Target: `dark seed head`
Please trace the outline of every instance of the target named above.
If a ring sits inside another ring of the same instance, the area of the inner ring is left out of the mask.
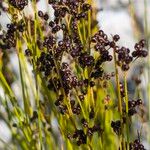
[[[42,11],[38,11],[38,16],[42,18],[44,15]]]
[[[116,43],[120,38],[120,36],[116,34],[116,35],[113,36],[113,39]]]

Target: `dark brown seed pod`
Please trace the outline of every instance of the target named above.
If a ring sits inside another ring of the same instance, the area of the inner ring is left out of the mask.
[[[116,43],[120,38],[120,36],[116,34],[116,35],[113,36],[113,39]]]

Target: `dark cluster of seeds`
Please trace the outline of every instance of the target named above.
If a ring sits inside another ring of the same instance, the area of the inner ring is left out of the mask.
[[[50,53],[46,53],[42,52],[40,57],[39,57],[37,62],[38,66],[38,70],[44,73],[45,77],[46,76],[50,75],[51,72],[54,67],[54,62],[53,55]]]
[[[111,61],[112,59],[112,55],[109,54],[109,50],[111,47],[112,42],[108,39],[108,37],[104,32],[103,30],[99,30],[95,35],[91,37],[91,43],[95,43],[94,47],[95,51],[99,52],[100,56],[96,63],[95,68],[96,66],[96,69],[103,63],[107,61]]]
[[[118,135],[121,133],[121,121],[119,120],[115,121],[113,121],[111,122],[111,126],[114,132]]]
[[[100,126],[100,124],[96,124],[92,126],[94,127],[89,127],[89,123],[85,120],[87,119],[82,118],[84,119],[81,119],[81,123],[84,129],[87,129],[85,130],[82,129],[78,130],[80,129],[75,130],[75,131],[72,136],[70,133],[68,137],[70,139],[74,139],[76,141],[77,145],[86,144],[87,140],[87,137],[92,137],[94,133],[98,133],[98,135],[101,135],[103,131]]]
[[[122,98],[126,97],[125,96],[125,91],[123,83],[120,82],[119,86],[120,84],[120,93]]]
[[[59,112],[63,115],[66,113],[68,113],[68,109],[66,104],[63,103],[64,97],[63,95],[59,95],[58,99],[55,101],[55,104],[58,108]]]
[[[86,144],[87,140],[87,137],[83,130],[77,130],[73,133],[73,137],[72,135],[73,139],[76,139],[77,145],[80,146],[82,144]]]
[[[94,47],[96,51],[98,51],[100,54],[100,58],[97,63],[99,63],[96,65],[99,65],[106,61],[110,61],[112,60],[112,56],[108,54],[111,47],[115,52],[117,55],[117,62],[118,66],[120,66],[123,71],[125,71],[129,70],[130,66],[130,64],[133,60],[134,58],[141,57],[146,57],[148,54],[149,53],[145,50],[144,49],[146,43],[145,40],[141,40],[140,42],[135,44],[135,51],[132,52],[132,56],[130,53],[130,49],[129,49],[125,47],[119,47],[117,44],[120,38],[117,34],[112,37],[112,40],[109,40],[107,35],[101,30],[99,32],[94,35],[91,39],[92,44],[93,43],[96,43]]]
[[[31,118],[30,119],[31,122],[35,121],[38,117],[38,115],[37,111],[33,111],[33,114]]]
[[[142,105],[142,100],[140,99],[135,100],[137,101],[133,100],[129,101],[128,104],[129,108],[128,113],[129,116],[134,116],[132,115],[136,114],[137,110],[136,112],[136,107]]]
[[[117,46],[116,51],[117,55],[118,53],[118,64],[121,68],[124,72],[125,71],[129,70],[129,65],[132,61],[133,59],[131,55],[130,57],[130,50],[127,48],[123,47],[119,48]]]
[[[86,53],[82,53],[79,58],[79,62],[80,64],[83,68],[87,66],[92,66],[94,64],[94,60],[93,56],[91,56]]]
[[[75,88],[78,84],[78,80],[76,76],[72,74],[71,70],[70,69],[68,64],[66,63],[62,63],[61,71],[60,72],[63,84],[63,87],[67,95],[69,93],[69,89],[70,90],[74,87]]]
[[[140,141],[141,140],[137,139],[136,140],[135,139],[133,143],[132,141],[129,145],[129,149],[132,150],[146,150],[143,145]]]
[[[135,51],[132,52],[132,55],[130,55],[130,49],[123,47],[119,48],[118,46],[115,47],[115,51],[118,55],[118,61],[117,59],[118,66],[120,66],[123,71],[128,71],[130,67],[130,63],[136,59],[137,58],[142,57],[146,57],[148,54],[149,53],[145,50],[144,49],[146,43],[145,40],[141,40],[140,42],[135,44],[134,49],[135,47]]]
[[[25,6],[29,5],[28,4],[28,0],[9,0],[10,1],[8,1],[10,5],[11,3],[11,5],[19,10],[23,10]]]
[[[0,44],[1,48],[6,49],[8,49],[12,47],[15,47],[16,45],[15,33],[17,28],[16,24],[12,23],[7,25],[8,31],[7,29],[6,35],[5,33],[2,37],[1,43]]]
[[[20,20],[20,21],[8,24],[7,25],[7,32],[3,32],[5,33],[2,35],[1,34],[0,44],[0,48],[5,49],[9,49],[16,46],[16,37],[17,35],[20,36],[23,32],[25,29],[25,25],[23,20]],[[19,34],[20,32],[20,35]]]
[[[136,43],[134,47],[135,51],[132,52],[132,56],[135,57],[145,57],[149,54],[148,53],[144,48],[146,44],[146,41],[145,40],[141,40],[141,41],[138,42],[140,43]]]

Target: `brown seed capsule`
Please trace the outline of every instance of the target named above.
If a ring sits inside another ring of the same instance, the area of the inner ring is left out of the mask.
[[[127,64],[123,64],[121,68],[123,71],[128,71],[129,69],[129,65]]]
[[[79,95],[79,98],[81,102],[84,101],[84,95]]]
[[[44,14],[42,11],[38,11],[38,16],[42,18],[44,15]]]
[[[120,36],[116,34],[116,35],[113,36],[113,39],[116,43],[120,38]]]

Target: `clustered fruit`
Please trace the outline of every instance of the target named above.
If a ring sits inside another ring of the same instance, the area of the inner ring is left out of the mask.
[[[25,29],[25,25],[23,20],[19,20],[21,21],[10,23],[11,24],[7,24],[7,32],[3,32],[5,33],[2,35],[1,34],[0,44],[0,48],[5,49],[9,49],[16,46],[16,37],[18,34],[19,38]]]
[[[78,87],[78,80],[76,76],[72,74],[72,73],[69,67],[69,64],[65,63],[62,63],[62,66],[60,71],[61,77],[63,83],[63,87],[66,93],[68,94],[71,89],[76,87],[77,85]]]
[[[10,5],[11,3],[11,5],[19,10],[23,10],[25,6],[29,5],[28,4],[28,0],[9,0],[10,1],[8,1]]]
[[[87,137],[93,137],[91,136],[95,133],[99,133],[97,134],[100,135],[104,132],[103,131],[100,126],[100,124],[96,124],[92,127],[89,127],[89,125],[87,121],[85,121],[87,120],[83,118],[82,120],[81,118],[81,123],[84,129],[85,129],[87,130],[80,129],[76,129],[74,133],[72,135],[70,134],[67,135],[68,138],[71,139],[75,140],[78,146],[80,146],[82,144],[86,144],[87,142]]]
[[[77,145],[80,146],[82,144],[86,144],[87,140],[87,138],[83,130],[77,130],[73,133],[73,137],[72,135],[73,139],[76,139]]]
[[[130,57],[130,50],[127,48],[123,47],[119,48],[117,46],[116,51],[117,55],[118,53],[118,64],[121,68],[124,72],[125,71],[129,70],[129,65],[132,61],[133,59],[131,55]]]
[[[118,135],[121,133],[121,121],[119,120],[115,121],[112,121],[111,123],[111,127],[112,127],[114,132]]]
[[[128,101],[128,108],[129,106],[128,115],[130,116],[134,116],[132,115],[136,114],[137,110],[136,112],[136,107],[142,105],[142,100],[140,99],[135,100],[137,101],[134,100]]]
[[[133,143],[132,141],[129,145],[129,149],[132,150],[146,150],[143,145],[140,141],[141,140],[137,139],[136,140],[135,139]]]
[[[46,76],[50,75],[51,72],[54,67],[54,62],[53,55],[49,52],[50,53],[45,53],[43,51],[37,61],[38,67],[39,70],[44,73],[45,77]]]
[[[135,51],[132,52],[132,56],[135,57],[145,57],[149,54],[148,53],[144,48],[146,44],[146,41],[142,39],[141,41],[140,39],[139,43],[136,43],[134,47]]]

